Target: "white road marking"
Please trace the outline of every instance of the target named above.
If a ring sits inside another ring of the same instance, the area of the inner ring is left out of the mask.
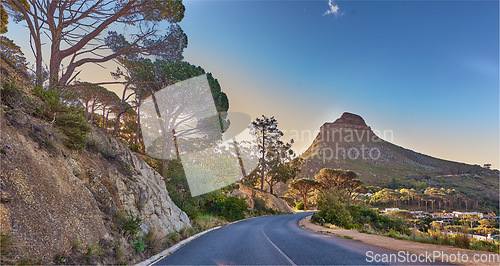
[[[293,260],[287,256],[284,252],[273,243],[266,234],[263,229],[263,227],[262,226],[262,231],[267,240],[272,244],[285,259],[292,265],[296,266],[297,264],[293,262]]]

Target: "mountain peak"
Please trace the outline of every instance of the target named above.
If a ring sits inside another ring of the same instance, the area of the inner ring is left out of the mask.
[[[366,130],[371,131],[371,128],[367,125],[362,117],[356,114],[351,113],[347,112],[344,112],[341,117],[336,120],[332,123],[326,123],[321,127],[324,129],[330,130],[331,129],[343,129],[362,130]]]
[[[367,126],[364,120],[361,116],[347,112],[344,112],[341,117],[336,120],[332,123],[335,124],[349,125]]]

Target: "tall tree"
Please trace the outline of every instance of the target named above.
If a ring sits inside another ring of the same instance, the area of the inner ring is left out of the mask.
[[[291,143],[284,143],[281,141],[277,141],[275,145],[270,146],[267,155],[266,153],[266,158],[268,166],[268,171],[266,174],[265,182],[269,185],[270,192],[272,195],[274,186],[279,183],[285,183],[289,180],[294,178],[300,171],[300,165],[302,162],[302,158],[294,158],[295,154],[291,148]]]
[[[185,8],[181,0],[128,0],[114,1],[92,0],[2,0],[3,4],[12,14],[16,22],[25,21],[30,33],[30,43],[34,54],[37,80],[36,85],[41,86],[42,66],[43,61],[42,46],[45,41],[50,42],[49,71],[49,83],[51,88],[64,86],[73,80],[78,73],[77,69],[87,64],[100,64],[117,58],[124,55],[136,56],[142,54],[149,56],[158,56],[170,60],[181,60],[183,50],[187,45],[187,37],[177,24],[183,19]],[[131,33],[126,36],[110,30],[110,26],[122,24],[128,27]],[[165,33],[161,31],[158,24],[163,21],[169,23]],[[107,37],[102,33],[107,32]]]
[[[319,183],[322,190],[327,190],[333,188],[345,191],[349,201],[355,199],[357,193],[359,193],[362,188],[362,184],[355,172],[348,170],[333,169],[327,168],[322,168],[315,176],[316,181]]]
[[[122,94],[122,105],[119,112],[114,131],[115,136],[119,129],[120,116],[128,110],[125,106],[132,97],[135,97],[136,104],[132,104],[130,108],[135,108],[139,106],[143,99],[171,85],[184,80],[206,74],[216,109],[219,114],[219,118],[221,125],[221,129],[227,128],[226,113],[229,107],[229,102],[226,94],[222,91],[218,80],[214,78],[211,73],[207,73],[202,67],[193,65],[187,62],[175,62],[157,59],[154,62],[148,59],[142,58],[129,59],[131,58],[121,58],[119,61],[124,69],[118,69],[112,75],[118,79],[124,79],[128,84]]]
[[[19,46],[16,45],[13,41],[8,38],[4,36],[0,36],[0,59],[6,64],[10,66],[17,75],[21,78],[17,80],[22,82],[30,79],[27,69],[27,65],[26,60]],[[6,73],[10,71],[4,68],[0,68],[0,74],[3,80],[8,76],[13,76],[15,73]]]
[[[8,31],[7,27],[8,21],[8,14],[3,5],[0,5],[0,34],[3,34],[7,32]]]
[[[251,132],[256,138],[258,144],[258,148],[261,155],[259,160],[260,166],[260,170],[261,181],[260,179],[261,186],[261,190],[264,190],[265,175],[268,164],[266,158],[266,154],[269,148],[277,143],[283,135],[282,131],[278,129],[278,123],[274,116],[269,118],[263,115],[262,114],[262,118],[256,118],[251,124]]]
[[[144,58],[120,58],[121,64],[125,71],[119,69],[113,74],[117,78],[126,80],[131,93],[123,92],[122,101],[115,123],[114,134],[116,135],[119,130],[121,114],[125,113],[127,109],[125,105],[129,98],[135,98],[132,108],[137,108],[135,137],[135,144],[141,141],[138,136],[142,112],[147,119],[161,119],[164,129],[159,128],[155,129],[150,128],[150,132],[160,132],[173,135],[160,139],[187,139],[197,135],[203,135],[208,136],[211,126],[202,126],[210,120],[217,119],[220,127],[219,133],[227,129],[229,123],[226,119],[229,103],[226,94],[222,91],[219,83],[210,73],[206,73],[203,68],[183,61],[177,62],[158,59],[154,61]],[[206,74],[209,87],[206,93],[211,94],[212,99],[203,99],[193,91],[200,88],[179,86],[175,87],[169,86],[186,80]],[[154,103],[155,114],[144,113],[141,108],[142,101],[151,96]],[[218,117],[203,118],[199,117],[199,112],[208,112],[214,104]],[[197,127],[180,129],[178,124],[196,121]],[[168,160],[164,159],[162,165],[162,175],[167,173]],[[165,142],[166,146],[158,143],[158,147],[165,147],[165,151],[169,151],[173,148],[170,142]],[[160,104],[163,111],[160,113]],[[149,127],[154,126],[150,123]]]
[[[103,113],[103,119],[105,115],[106,108],[112,105],[117,104],[117,99],[119,100],[118,96],[114,93],[101,86],[84,82],[86,83],[77,83],[77,85],[73,87],[73,91],[76,93],[77,97],[82,103],[84,107],[85,111],[85,118],[92,123],[94,115],[97,110],[101,109]]]
[[[306,179],[305,178],[301,179],[293,180],[289,185],[289,186],[292,190],[291,192],[296,194],[300,196],[302,198],[304,205],[304,210],[307,211],[307,199],[309,195],[313,190],[317,188],[319,184],[313,179]]]

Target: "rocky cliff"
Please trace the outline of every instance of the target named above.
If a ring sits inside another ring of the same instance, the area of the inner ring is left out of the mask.
[[[1,233],[11,237],[13,250],[10,254],[14,262],[28,257],[36,261],[51,262],[56,255],[66,252],[76,245],[87,247],[101,246],[104,252],[113,252],[114,246],[123,237],[117,217],[118,213],[129,212],[142,218],[141,230],[143,234],[153,231],[156,237],[164,237],[170,232],[179,230],[190,225],[188,217],[171,200],[162,177],[137,156],[124,144],[98,129],[93,128],[91,133],[87,137],[87,150],[71,150],[63,146],[57,139],[57,133],[48,122],[13,112],[6,116],[1,116],[1,129],[0,144],[1,154],[0,187],[2,194],[0,206]],[[117,263],[111,259],[103,263]]]
[[[294,212],[290,207],[284,200],[273,195],[269,193],[250,187],[244,185],[240,183],[238,185],[238,189],[232,192],[231,192],[230,196],[234,196],[236,197],[245,199],[246,202],[250,208],[255,209],[255,199],[257,198],[262,199],[265,203],[267,208],[271,208],[276,211],[280,213],[292,213]]]

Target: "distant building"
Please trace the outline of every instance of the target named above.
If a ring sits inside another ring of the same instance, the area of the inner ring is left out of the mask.
[[[423,219],[430,216],[429,213],[421,211],[410,211],[410,215],[411,214],[413,218],[419,219]]]
[[[453,213],[432,213],[431,216],[433,218],[438,220],[439,221],[443,221],[441,222],[447,223],[451,222],[455,217]]]
[[[489,164],[484,164],[484,166],[483,167],[487,169],[491,169],[491,164],[487,163]]]
[[[463,212],[453,211],[453,213],[454,217],[460,219],[464,218],[464,216],[469,215],[476,215],[479,219],[483,219],[484,215],[483,213],[477,212]]]
[[[387,209],[380,211],[383,213],[387,213],[388,212],[400,210],[399,208],[385,208]]]
[[[488,214],[484,214],[482,219],[492,220],[493,221],[497,223],[500,222],[500,216],[493,216]]]

